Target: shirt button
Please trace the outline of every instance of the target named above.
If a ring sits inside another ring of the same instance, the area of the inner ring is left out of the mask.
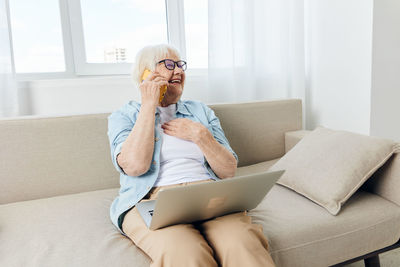
[[[152,164],[155,165],[156,163],[156,161],[153,161]]]
[[[155,140],[155,142],[159,141],[159,138],[157,137],[153,140]]]

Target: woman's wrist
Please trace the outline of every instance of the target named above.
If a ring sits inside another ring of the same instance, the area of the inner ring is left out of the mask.
[[[199,147],[205,145],[212,143],[213,139],[213,137],[209,130],[205,127],[202,124],[193,134],[193,138],[192,142],[193,142],[199,146]]]
[[[156,110],[157,105],[156,105],[149,103],[142,103],[140,110],[140,112],[150,113],[154,114]]]

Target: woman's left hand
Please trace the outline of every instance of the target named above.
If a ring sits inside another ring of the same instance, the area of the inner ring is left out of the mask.
[[[161,126],[166,134],[173,136],[196,143],[208,133],[209,133],[208,129],[202,124],[198,122],[195,122],[189,119],[183,118],[178,118],[165,123]]]

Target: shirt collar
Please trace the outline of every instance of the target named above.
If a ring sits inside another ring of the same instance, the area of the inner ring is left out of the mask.
[[[188,110],[186,106],[183,102],[184,101],[178,100],[177,105],[177,112],[182,113],[180,114],[190,115],[191,115],[191,114]]]
[[[177,105],[176,113],[178,113],[178,112],[182,114],[188,115],[192,115],[191,114],[188,110],[186,106],[183,102],[184,101],[178,100]],[[159,110],[157,107],[156,112],[156,114],[159,114]]]

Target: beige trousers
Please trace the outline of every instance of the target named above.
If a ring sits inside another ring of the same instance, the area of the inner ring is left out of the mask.
[[[267,240],[263,233],[262,226],[251,223],[251,217],[244,212],[235,213],[192,224],[183,224],[175,225],[155,230],[149,230],[142,219],[135,206],[125,216],[122,227],[125,234],[142,250],[150,257],[152,261],[150,266],[155,267],[211,267],[215,266],[236,267],[241,267],[245,266],[254,267],[269,267],[275,265],[268,251],[268,245]],[[210,181],[210,180],[157,187],[153,187],[149,193],[140,201],[152,200],[156,198],[158,193],[161,188],[180,186],[184,186],[188,184]]]

